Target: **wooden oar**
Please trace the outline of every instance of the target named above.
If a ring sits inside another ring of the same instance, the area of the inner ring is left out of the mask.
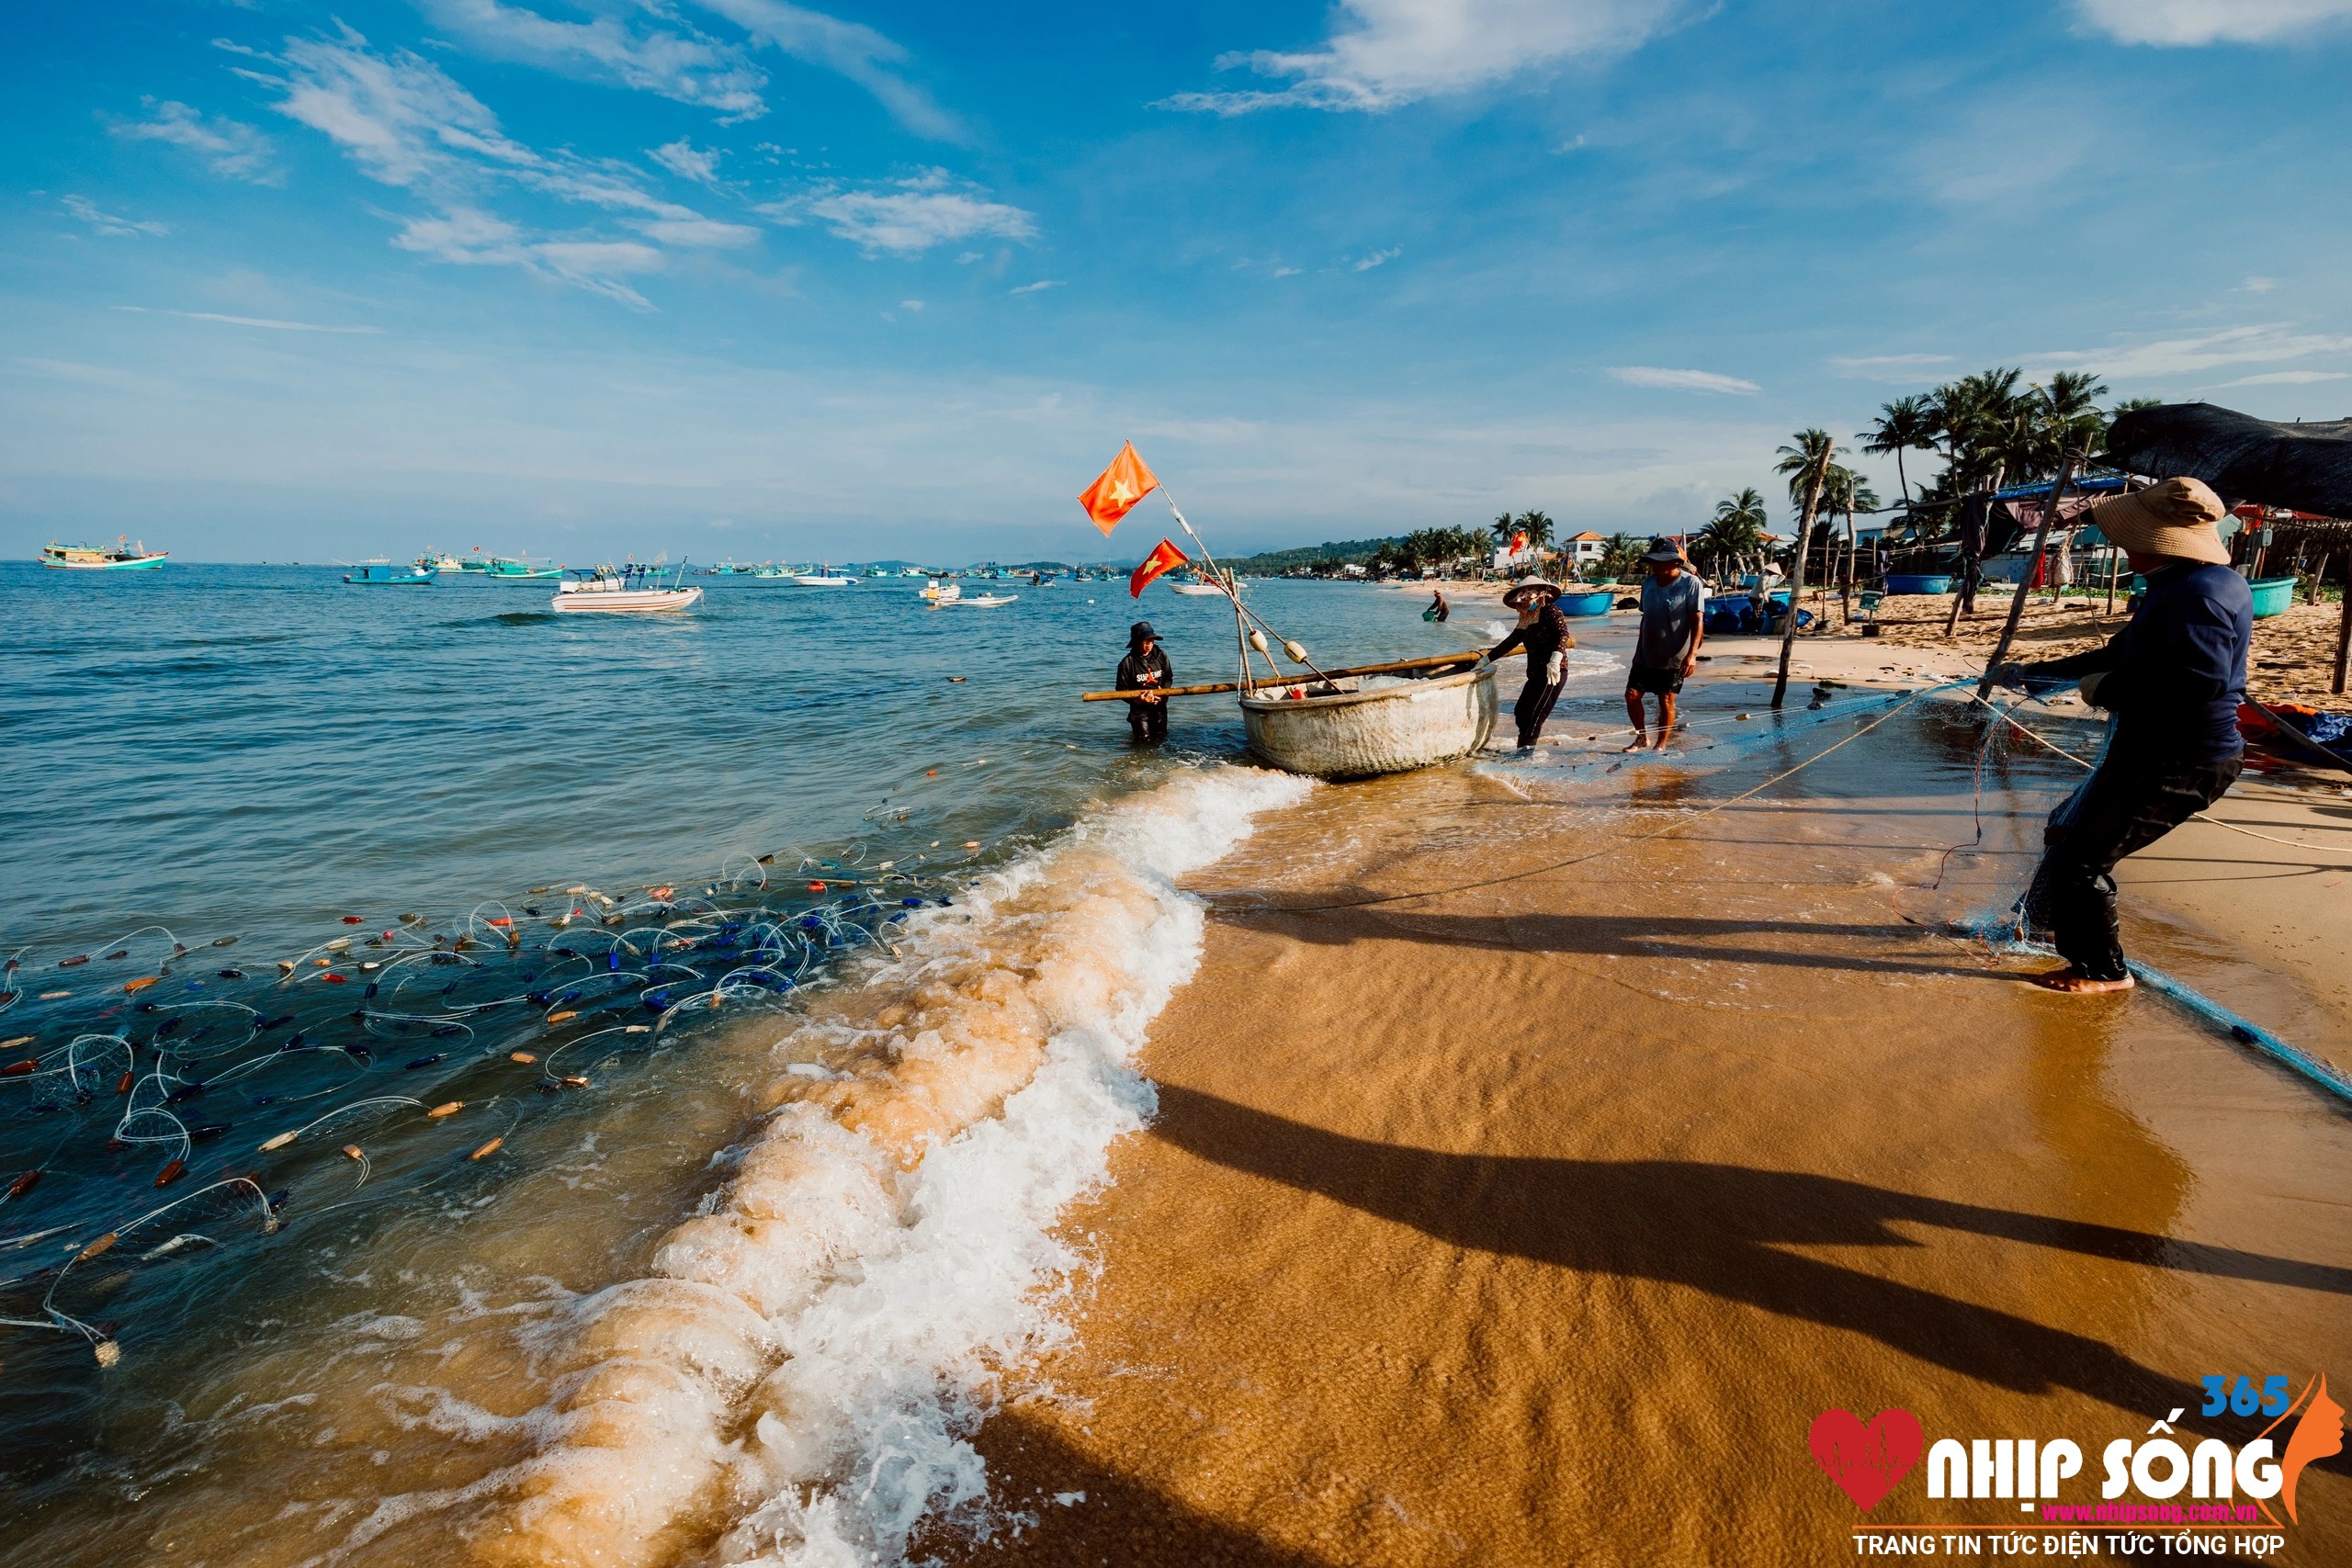
[[[1394,672],[1472,663],[1484,656],[1483,650],[1471,650],[1453,655],[1429,657],[1335,670],[1326,672],[1333,678]],[[1166,697],[1233,692],[1240,689],[1238,682],[1215,683],[1156,689],[1151,691],[1116,691],[1081,694],[1081,701],[1135,700],[1148,695]],[[1289,684],[1271,682],[1261,685]],[[1302,677],[1301,681],[1311,681],[1312,677]]]

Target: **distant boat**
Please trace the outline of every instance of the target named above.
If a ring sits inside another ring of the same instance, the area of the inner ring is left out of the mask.
[[[526,558],[506,558],[492,556],[484,570],[486,577],[494,581],[548,581],[562,578],[564,569],[557,565],[535,566]]]
[[[621,567],[607,565],[590,570],[575,569],[576,576],[561,581],[550,605],[558,613],[675,612],[688,609],[702,600],[704,590],[699,586],[681,587],[684,564],[669,572],[666,585],[662,569],[633,563]]]
[[[1192,581],[1178,581],[1170,584],[1177,594],[1189,596],[1224,596],[1227,591],[1224,587],[1196,573]]]
[[[834,572],[827,564],[819,572],[796,575],[792,580],[797,585],[815,587],[853,587],[858,580],[850,576]]]
[[[345,573],[342,579],[346,584],[389,586],[430,585],[435,580],[435,572],[424,565],[396,567],[387,559],[357,563],[353,573]]]
[[[42,548],[40,562],[44,568],[91,570],[132,570],[158,569],[165,562],[168,551],[146,552],[142,542],[134,547],[121,536],[116,547],[110,548],[83,545],[62,547],[52,541]]]
[[[1014,602],[1018,595],[1005,594],[985,594],[973,597],[962,597],[959,592],[957,596],[935,602],[939,607],[963,607],[984,608],[997,607]]]
[[[936,605],[957,602],[962,598],[960,584],[951,580],[938,579],[928,581],[919,594],[921,598]]]
[[[421,568],[438,572],[444,571],[456,572],[469,570],[467,563],[460,558],[446,551],[435,552],[429,551],[415,563]],[[470,570],[481,570],[477,567]]]
[[[794,579],[797,575],[787,567],[771,564],[764,564],[752,570],[750,574],[756,579],[770,580]]]

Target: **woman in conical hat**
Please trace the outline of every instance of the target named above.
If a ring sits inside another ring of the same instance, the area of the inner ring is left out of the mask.
[[[1520,749],[1532,750],[1556,702],[1565,681],[1565,650],[1576,645],[1566,619],[1556,606],[1562,587],[1554,581],[1532,574],[1520,579],[1503,596],[1503,604],[1518,612],[1518,626],[1489,653],[1490,660],[1498,660],[1516,649],[1524,648],[1527,660],[1527,681],[1513,708]]]

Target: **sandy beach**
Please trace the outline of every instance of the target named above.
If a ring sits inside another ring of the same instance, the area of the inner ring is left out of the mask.
[[[2166,1414],[2199,1436],[2199,1379],[2226,1368],[2308,1373],[2346,1362],[2352,1131],[2340,1104],[2149,993],[2084,1002],[2021,983],[2048,964],[1947,935],[1947,921],[2013,896],[2066,772],[2030,741],[2002,750],[1982,800],[1972,788],[1977,728],[1922,703],[1778,785],[1709,811],[1870,721],[1792,712],[1785,740],[1743,749],[1732,738],[1760,723],[1761,640],[1720,639],[1687,705],[1690,750],[1668,761],[1607,757],[1607,689],[1555,718],[1546,759],[1323,788],[1190,884],[1211,910],[1204,964],[1155,1025],[1140,1063],[1159,1088],[1151,1128],[1113,1150],[1110,1186],[1064,1226],[1101,1266],[1065,1346],[979,1435],[1003,1503],[1026,1517],[983,1545],[940,1533],[948,1560],[1058,1562],[1813,1562],[1853,1555],[1858,1527],[2017,1523],[2016,1502],[1926,1502],[1916,1480],[1865,1520],[1807,1457],[1807,1425],[1824,1409],[1908,1408],[1935,1437],[2071,1436],[2089,1453]],[[2339,1066],[2352,1066],[2343,886],[2352,840],[2341,792],[2306,777],[2250,782],[2214,815],[2290,843],[2194,824],[2130,867],[2125,933],[2134,953]],[[1826,637],[1799,647],[1810,678],[1911,687],[1972,670],[1964,652]],[[2311,1470],[2281,1562],[2334,1562],[2352,1550],[2352,1486],[2340,1457]]]

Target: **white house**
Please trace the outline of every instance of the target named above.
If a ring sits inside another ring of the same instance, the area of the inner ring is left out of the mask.
[[[1601,535],[1589,530],[1577,533],[1565,541],[1561,547],[1563,554],[1571,566],[1579,568],[1600,559],[1606,552],[1609,541]]]

